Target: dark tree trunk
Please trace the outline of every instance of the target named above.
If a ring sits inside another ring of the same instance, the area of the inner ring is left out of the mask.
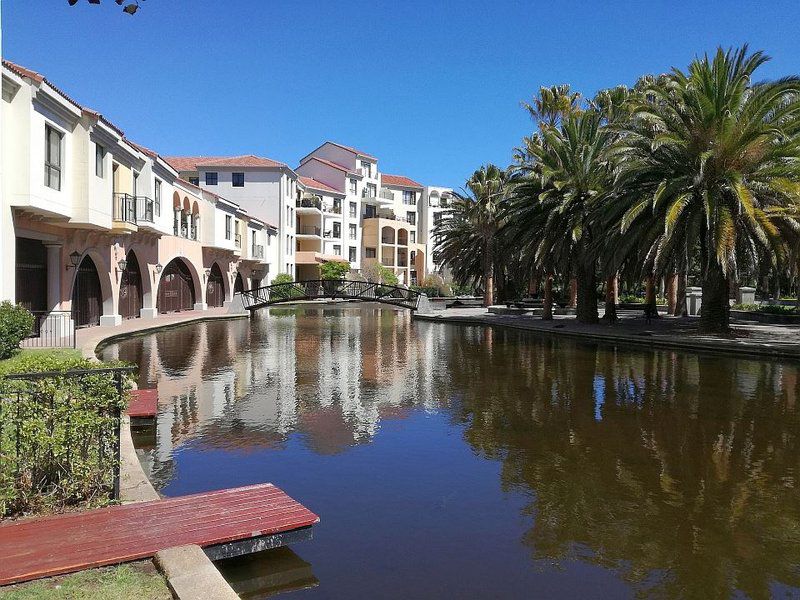
[[[667,314],[675,317],[677,310],[677,300],[678,274],[672,273],[665,277],[665,293],[667,304]]]
[[[553,296],[553,279],[551,275],[546,275],[544,281],[544,292],[543,305],[542,320],[552,320],[553,318],[552,312]]]
[[[723,272],[715,257],[709,257],[707,264],[706,272],[702,287],[702,301],[700,321],[700,331],[711,333],[723,333],[729,331],[729,286],[728,279]]]
[[[618,284],[616,274],[606,279],[605,304],[605,310],[603,320],[609,323],[615,323],[618,319],[616,310],[617,296],[617,288]]]
[[[494,277],[492,261],[492,251],[491,242],[487,242],[484,248],[483,265],[484,307],[488,307],[494,304]]]
[[[687,277],[685,272],[680,272],[677,274],[676,295],[676,303],[674,312],[674,316],[683,317],[687,316],[688,312],[688,309],[686,297]]]
[[[597,279],[594,264],[585,265],[582,261],[578,261],[578,266],[576,275],[577,291],[577,300],[576,313],[578,322],[590,324],[597,323],[599,319],[598,312],[596,292],[597,286]]]
[[[649,274],[646,279],[645,311],[646,315],[649,315],[650,318],[658,318],[656,292],[655,277],[653,274]]]

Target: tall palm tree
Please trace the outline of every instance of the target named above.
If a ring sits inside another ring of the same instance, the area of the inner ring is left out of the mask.
[[[685,73],[675,68],[670,74],[644,86],[643,93],[623,131],[616,154],[618,171],[616,186],[621,200],[627,207],[619,222],[620,231],[629,235],[635,243],[649,248],[655,270],[689,250],[698,253],[703,289],[701,328],[712,333],[729,329],[729,281],[742,255],[767,257],[776,265],[786,254],[786,242],[800,230],[797,207],[800,199],[792,182],[800,178],[800,79],[793,77],[753,84],[753,75],[768,58],[762,52],[749,53],[746,46],[737,50],[718,50],[713,57],[696,58]]]
[[[559,127],[543,127],[539,135],[527,139],[524,154],[529,162],[519,168],[541,179],[536,185],[520,185],[515,196],[528,195],[529,202],[519,201],[515,202],[523,211],[518,216],[520,225],[529,222],[531,238],[535,243],[535,261],[546,269],[559,268],[566,275],[575,274],[578,290],[577,317],[579,322],[592,323],[599,321],[596,295],[597,283],[597,246],[602,238],[602,232],[596,225],[594,213],[599,203],[603,202],[611,188],[611,172],[605,158],[605,154],[613,138],[611,131],[603,125],[603,115],[591,107],[587,110],[570,113],[563,118]]]
[[[487,164],[474,172],[467,182],[463,193],[455,193],[454,206],[447,218],[444,218],[434,232],[437,240],[437,250],[442,262],[453,270],[455,276],[459,272],[463,277],[474,276],[476,260],[480,261],[481,282],[484,292],[484,306],[491,306],[494,301],[494,273],[496,264],[496,235],[502,224],[501,208],[510,187],[510,178],[508,172],[492,164]]]

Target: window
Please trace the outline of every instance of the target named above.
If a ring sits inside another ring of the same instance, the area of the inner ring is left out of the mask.
[[[377,197],[377,188],[376,184],[367,183],[365,187],[363,188],[362,192],[362,197]]]
[[[199,177],[189,177],[189,180],[188,178],[189,183],[196,186],[199,185]]]
[[[336,255],[341,256],[341,245],[337,244],[336,244],[334,245],[333,246],[333,253]]]
[[[95,163],[96,176],[103,178],[104,176],[104,168],[105,150],[103,146],[99,144],[96,144],[96,165]]]
[[[416,204],[416,192],[412,191],[403,191],[403,203],[407,205],[411,205]]]
[[[367,219],[371,218],[375,218],[377,215],[377,210],[375,206],[373,205],[367,204],[365,207],[365,212],[364,217]]]
[[[365,161],[361,161],[360,163],[363,170],[364,175],[368,177],[372,177],[372,168],[371,170],[372,164],[369,162]]]
[[[357,195],[357,181],[358,180],[350,178],[352,179],[349,179],[350,189],[350,194],[353,195]]]
[[[45,132],[46,136],[45,143],[45,164],[44,181],[45,185],[55,190],[60,190],[61,186],[61,175],[62,163],[61,150],[62,134],[50,126],[45,126]]]
[[[412,225],[416,225],[416,212],[408,211],[406,213],[406,219],[408,223]]]
[[[336,238],[341,238],[341,223],[339,222],[334,222],[333,225],[333,237]]]
[[[357,213],[357,203],[355,202],[350,202],[349,205],[349,214],[350,218],[357,218],[358,214]]]
[[[232,172],[232,187],[244,187],[245,176],[244,172]]]
[[[226,241],[231,239],[232,229],[232,218],[230,215],[226,215],[225,218],[225,237]]]
[[[161,211],[161,186],[162,182],[158,179],[155,179],[154,186],[154,195],[155,215],[160,217]]]
[[[376,258],[376,248],[365,247],[365,258]]]
[[[205,172],[205,184],[209,186],[218,184],[218,172]]]
[[[357,238],[357,228],[356,224],[349,224],[349,239],[352,240],[356,240]]]
[[[342,203],[341,199],[334,199],[333,202],[333,212],[336,214],[341,214],[342,204],[340,203]]]
[[[286,254],[289,255],[291,254],[291,236],[287,235],[286,236]]]
[[[349,255],[348,260],[351,262],[355,262],[357,259],[357,248],[353,246],[349,246]]]
[[[442,218],[442,213],[438,212],[433,214],[433,221],[434,225],[438,225],[441,222]]]
[[[410,242],[412,243],[416,243],[416,233],[415,231],[411,231],[410,234]]]

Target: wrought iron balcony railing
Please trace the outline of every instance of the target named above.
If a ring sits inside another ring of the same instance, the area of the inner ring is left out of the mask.
[[[124,222],[132,224],[137,224],[136,197],[126,193],[113,193],[113,220],[119,222]]]

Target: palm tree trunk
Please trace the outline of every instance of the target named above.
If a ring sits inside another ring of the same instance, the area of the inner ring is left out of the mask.
[[[700,331],[710,333],[723,333],[729,331],[729,285],[728,280],[714,256],[708,258],[705,276],[702,285],[702,303],[700,321]]]
[[[578,322],[588,324],[597,323],[599,319],[598,314],[597,299],[596,295],[597,281],[594,264],[585,265],[583,261],[578,261],[576,277],[577,289],[577,300],[576,313]]]
[[[676,303],[674,312],[674,316],[681,317],[687,316],[688,310],[686,297],[687,277],[686,272],[680,272],[677,274],[676,297]]]
[[[605,310],[603,320],[609,323],[615,323],[618,319],[616,309],[618,286],[618,280],[616,274],[607,278],[606,282],[605,305]]]
[[[577,293],[578,287],[576,278],[572,277],[569,281],[569,293],[568,308],[576,308],[577,304]]]
[[[658,318],[656,295],[655,275],[649,274],[646,279],[645,311],[648,313],[651,318]]]
[[[667,315],[676,316],[677,304],[677,297],[678,273],[671,273],[665,277],[665,294],[667,302]]]
[[[553,298],[553,278],[551,275],[547,274],[544,281],[544,292],[543,305],[542,320],[552,320],[553,318],[552,310]]]
[[[491,242],[489,241],[484,245],[483,267],[484,307],[488,307],[494,304],[494,277],[492,261],[492,253]]]

